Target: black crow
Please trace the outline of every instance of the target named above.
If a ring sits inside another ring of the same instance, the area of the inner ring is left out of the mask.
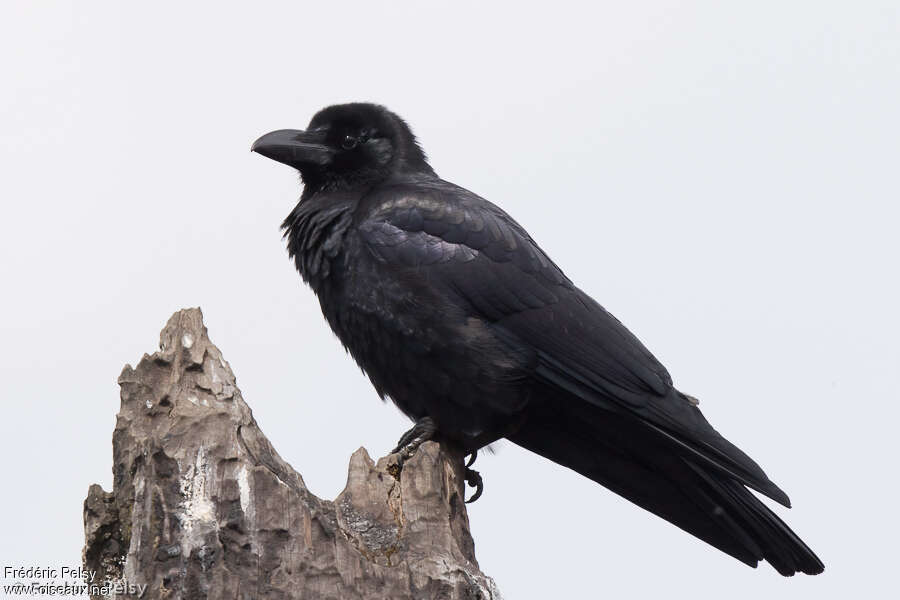
[[[360,103],[327,107],[314,116],[306,130],[278,130],[258,138],[252,150],[298,169],[305,187],[299,201],[282,225],[290,254],[300,274],[318,296],[325,319],[383,398],[387,396],[417,424],[401,438],[398,450],[413,450],[421,441],[435,437],[452,443],[471,455],[501,437],[578,472],[749,565],[765,559],[782,575],[822,573],[824,565],[796,534],[747,488],[789,507],[788,497],[749,457],[714,430],[701,413],[696,399],[676,389],[668,372],[629,330],[567,277],[517,222],[496,206],[470,191],[438,178],[405,121],[380,105]]]

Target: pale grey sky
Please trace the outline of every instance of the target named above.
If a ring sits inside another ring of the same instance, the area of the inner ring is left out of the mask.
[[[439,174],[490,199],[514,215],[572,279],[626,323],[668,367],[680,388],[700,398],[705,414],[718,429],[752,455],[792,497],[794,510],[776,509],[827,563],[824,576],[783,579],[765,564],[754,571],[575,474],[506,443],[478,462],[488,487],[470,514],[479,562],[509,599],[636,598],[662,593],[704,598],[880,598],[896,591],[898,370],[900,219],[900,4],[893,2],[683,2],[500,4],[345,3],[97,2],[16,2],[0,7],[0,195],[5,213],[0,222],[2,438],[2,565],[78,564],[82,545],[81,504],[92,481],[111,487],[111,434],[118,405],[117,374],[155,346],[159,329],[176,308],[199,305],[263,431],[318,495],[334,497],[343,486],[349,455],[362,444],[375,456],[387,451],[408,424],[393,406],[383,405],[328,329],[285,254],[278,227],[301,191],[291,169],[249,153],[250,142],[269,129],[304,126],[317,108],[356,99],[381,102],[410,120]]]

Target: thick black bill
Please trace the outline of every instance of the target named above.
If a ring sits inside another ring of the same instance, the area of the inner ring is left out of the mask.
[[[325,165],[330,164],[334,151],[325,144],[325,132],[309,132],[298,130],[285,129],[271,132],[262,136],[253,143],[251,150],[269,158],[299,169],[303,166],[312,165]]]

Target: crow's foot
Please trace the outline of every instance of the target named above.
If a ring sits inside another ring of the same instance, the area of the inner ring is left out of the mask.
[[[471,469],[466,465],[465,472],[465,479],[469,486],[476,488],[475,492],[472,497],[465,501],[465,503],[473,503],[482,495],[484,488],[483,480],[479,472]],[[469,464],[475,461],[473,460]]]
[[[421,444],[434,438],[437,431],[437,427],[434,421],[429,417],[423,417],[416,422],[414,426],[403,434],[398,442],[397,446],[392,450],[391,454],[398,454],[398,469],[401,469],[404,462],[413,456]]]
[[[429,417],[424,417],[415,422],[413,427],[403,434],[391,454],[397,454],[397,462],[391,470],[391,474],[398,479],[404,463],[415,454],[418,449],[424,442],[434,439],[437,429],[435,422]],[[470,468],[477,458],[477,451],[469,454],[465,466],[464,476],[468,485],[475,488],[475,493],[465,503],[473,503],[482,495],[484,487],[483,480],[480,473]]]

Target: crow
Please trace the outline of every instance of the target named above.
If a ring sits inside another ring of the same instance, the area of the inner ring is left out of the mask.
[[[748,488],[789,508],[789,498],[752,459],[718,433],[703,416],[695,398],[676,389],[669,373],[631,332],[565,275],[519,224],[496,205],[437,176],[405,120],[380,105],[355,103],[326,107],[314,116],[306,130],[276,130],[257,139],[251,150],[298,170],[304,187],[299,202],[282,224],[288,252],[301,276],[317,296],[327,322],[382,398],[389,397],[415,424],[401,439],[396,450],[407,456],[427,438],[454,444],[472,457],[466,477],[481,493],[480,477],[469,468],[478,450],[503,438],[585,476],[752,567],[765,559],[782,575],[822,573],[824,565],[808,546]]]

